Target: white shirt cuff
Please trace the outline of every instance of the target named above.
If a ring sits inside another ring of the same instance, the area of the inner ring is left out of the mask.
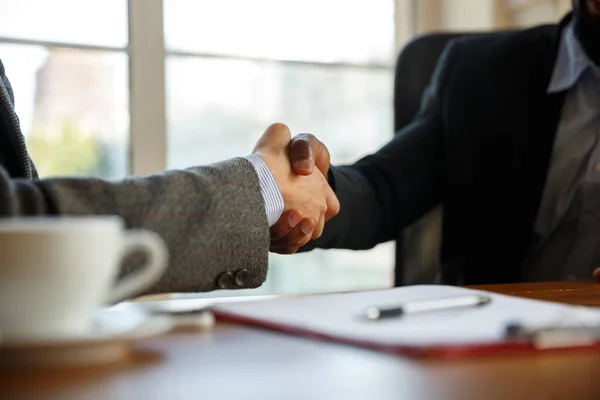
[[[274,225],[282,215],[284,208],[284,201],[281,192],[273,175],[268,166],[260,156],[253,154],[245,157],[253,166],[258,176],[260,186],[265,205],[265,209],[269,226],[270,227]]]

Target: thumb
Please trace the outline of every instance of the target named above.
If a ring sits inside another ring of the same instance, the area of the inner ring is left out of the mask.
[[[295,136],[290,145],[290,159],[293,168],[296,173],[302,175],[310,175],[315,166],[319,169],[324,176],[327,176],[330,164],[330,155],[326,146],[313,135],[304,133]]]
[[[289,148],[290,161],[295,173],[301,175],[311,175],[314,168],[314,160],[312,143],[305,134],[300,134],[293,138]]]
[[[275,123],[270,125],[258,140],[253,150],[253,153],[270,150],[281,150],[287,147],[291,139],[291,133],[289,128],[285,124]]]

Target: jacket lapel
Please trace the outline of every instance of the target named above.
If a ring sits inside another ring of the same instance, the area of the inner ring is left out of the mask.
[[[520,249],[516,249],[523,256],[537,240],[533,228],[536,220],[546,182],[547,175],[557,132],[565,99],[566,92],[548,94],[547,89],[553,73],[563,29],[570,22],[570,14],[560,24],[554,35],[548,37],[547,41],[540,45],[539,51],[534,57],[533,66],[530,70],[530,88],[528,92],[529,113],[526,118],[526,133],[518,132],[514,139],[515,176],[521,188],[517,191],[523,198],[514,200],[519,206],[520,214],[516,220],[521,225],[516,227],[515,232],[523,232]]]
[[[565,19],[560,25],[539,28],[538,35],[524,38],[528,59],[515,60],[514,68],[500,70],[491,87],[497,91],[498,101],[488,117],[495,121],[496,126],[491,135],[483,136],[488,139],[480,141],[480,151],[486,156],[486,172],[479,172],[478,187],[473,199],[475,236],[470,236],[462,284],[473,284],[516,282],[522,280],[521,264],[527,253],[535,243],[534,226],[543,192],[556,134],[566,93],[548,94],[547,90],[554,68],[562,31],[569,19]]]

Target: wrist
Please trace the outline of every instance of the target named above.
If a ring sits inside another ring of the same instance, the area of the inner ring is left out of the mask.
[[[284,210],[284,199],[278,183],[265,160],[257,154],[252,154],[246,157],[246,158],[253,166],[258,177],[262,197],[264,202],[265,210],[269,227],[273,226],[281,216]]]

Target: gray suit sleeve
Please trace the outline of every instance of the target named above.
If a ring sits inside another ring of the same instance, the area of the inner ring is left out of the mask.
[[[263,200],[256,172],[248,160],[239,157],[220,163],[178,171],[171,171],[143,178],[132,178],[111,182],[98,179],[77,179],[73,178],[34,180],[12,180],[0,167],[0,215],[9,216],[50,214],[69,215],[119,215],[124,219],[128,228],[149,229],[159,234],[168,244],[170,255],[170,264],[167,274],[150,292],[174,292],[205,291],[217,289],[216,281],[222,272],[246,269],[250,274],[244,288],[259,287],[266,278],[268,259],[269,233]],[[125,271],[135,268],[134,263],[126,263]]]
[[[455,49],[452,45],[443,53],[431,83],[424,95],[420,112],[412,123],[397,133],[394,139],[377,152],[349,166],[332,167],[329,176],[329,180],[340,202],[340,213],[326,224],[322,237],[310,243],[301,250],[305,251],[318,247],[324,248],[369,249],[380,243],[396,239],[400,236],[402,229],[415,221],[443,200],[444,140],[443,105],[445,101],[443,86],[446,82]]]

